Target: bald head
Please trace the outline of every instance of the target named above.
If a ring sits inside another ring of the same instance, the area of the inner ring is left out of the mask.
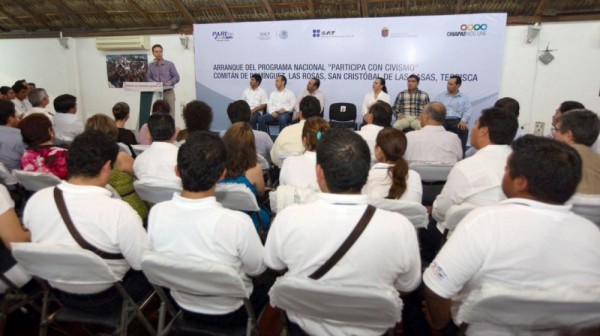
[[[446,108],[442,103],[438,102],[432,102],[425,105],[422,112],[421,121],[421,126],[423,127],[427,125],[438,126],[443,124],[446,116]]]

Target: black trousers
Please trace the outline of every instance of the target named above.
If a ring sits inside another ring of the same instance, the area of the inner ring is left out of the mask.
[[[445,129],[450,132],[457,134],[460,140],[462,145],[463,155],[463,157],[466,149],[466,145],[469,132],[468,128],[464,130],[459,129],[458,125],[462,119],[458,118],[453,118],[451,119],[445,119],[444,124]]]

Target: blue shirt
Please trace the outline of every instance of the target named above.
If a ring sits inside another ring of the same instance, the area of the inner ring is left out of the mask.
[[[468,124],[470,119],[471,111],[471,104],[469,99],[459,91],[456,95],[452,95],[446,91],[437,96],[436,101],[441,102],[446,108],[446,119],[454,119],[459,118],[463,121]]]
[[[180,79],[180,77],[175,67],[174,63],[163,59],[161,64],[159,66],[157,61],[148,64],[147,81],[152,82],[162,82],[165,90],[168,89],[172,89],[174,85],[178,83]],[[167,85],[168,81],[172,85]]]
[[[21,131],[17,128],[5,126],[0,126],[0,160],[10,172],[14,169],[21,169],[21,158],[22,158],[25,146],[21,135]]]

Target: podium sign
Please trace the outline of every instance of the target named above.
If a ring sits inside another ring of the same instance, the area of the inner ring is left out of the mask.
[[[147,123],[150,114],[153,98],[154,92],[160,92],[160,99],[162,99],[163,85],[161,82],[123,82],[123,90],[128,91],[140,92],[140,106],[138,122],[138,131],[143,124]]]
[[[126,91],[151,92],[162,92],[163,90],[163,84],[160,82],[124,82],[123,85],[123,89]]]

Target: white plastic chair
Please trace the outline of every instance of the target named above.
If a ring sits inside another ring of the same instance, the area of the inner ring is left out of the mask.
[[[386,199],[372,199],[368,202],[372,205],[378,208],[399,213],[406,217],[416,228],[426,228],[429,220],[427,210],[422,204],[417,202],[409,201]]]
[[[456,229],[457,226],[467,214],[478,206],[468,203],[462,203],[464,204],[454,205],[449,208],[446,214],[444,222],[445,224],[445,229],[443,234],[444,238],[448,236],[449,233]]]
[[[568,202],[572,205],[572,211],[577,214],[588,219],[593,222],[600,227],[600,195],[589,195],[576,193]]]
[[[17,184],[18,182],[17,178],[8,170],[4,164],[0,162],[0,179],[3,185],[10,186]]]
[[[136,192],[142,200],[146,201],[152,204],[158,203],[172,199],[175,192],[181,192],[180,188],[171,187],[163,186],[158,186],[141,183],[139,181],[135,181],[133,185]]]
[[[132,156],[132,153],[128,145],[124,143],[120,142],[117,143],[117,144],[122,151],[130,156]]]
[[[175,325],[179,328],[187,329],[181,315],[181,310],[175,309],[161,287],[171,288],[171,294],[176,300],[180,297],[184,297],[188,300],[202,300],[202,296],[212,296],[234,298],[244,302],[248,317],[245,333],[249,336],[256,328],[256,316],[251,304],[242,279],[235,269],[221,263],[211,262],[199,262],[195,260],[185,260],[181,258],[172,257],[165,254],[147,250],[142,259],[142,270],[148,279],[155,287],[162,301],[159,312],[158,335],[167,335],[170,329]],[[205,325],[197,332],[222,328]],[[165,326],[165,320],[167,309],[172,317],[171,321]],[[228,332],[221,329],[220,333],[231,334],[238,334],[233,331],[240,328],[234,328]]]
[[[453,165],[439,163],[424,163],[417,162],[409,164],[409,168],[417,172],[421,177],[423,189],[423,204],[427,205],[431,205],[437,196],[441,191],[453,166]]]
[[[13,174],[14,174],[18,181],[26,190],[34,192],[48,187],[55,186],[61,183],[61,179],[54,175],[50,173],[35,172],[31,172],[22,170],[13,170]]]
[[[146,145],[136,144],[138,145],[133,145],[131,146],[133,149],[136,155],[136,156],[140,154],[150,147],[150,145]]]
[[[574,287],[544,289],[540,288],[509,288],[496,285],[484,284],[481,289],[471,292],[459,307],[455,319],[460,324],[468,324],[472,327],[480,323],[494,325],[500,327],[514,328],[523,331],[544,331],[555,330],[568,331],[563,335],[572,334],[578,329],[600,325],[600,288],[587,289]]]
[[[48,282],[53,287],[69,292],[78,286],[96,286],[109,288],[113,285],[123,298],[123,306],[122,311],[112,313],[108,316],[102,316],[77,310],[61,307],[55,312],[48,314],[50,295],[49,290],[44,293],[40,331],[40,335],[46,335],[48,324],[54,321],[63,321],[104,325],[112,327],[118,330],[120,335],[126,335],[128,324],[136,317],[147,331],[154,335],[155,331],[143,314],[137,304],[126,292],[118,278],[104,260],[92,252],[76,246],[70,246],[35,243],[11,243],[13,255],[20,265],[29,273]]]
[[[260,209],[256,197],[249,188],[244,185],[236,183],[219,183],[217,185],[215,195],[218,202],[224,207],[230,209],[242,211],[260,211]]]
[[[389,330],[401,319],[402,307],[403,305],[398,293],[394,288],[385,289],[362,286],[346,286],[314,280],[304,276],[295,276],[288,275],[279,277],[269,292],[271,305],[307,319],[313,319],[321,323],[325,323],[332,327],[353,327],[374,329]]]

